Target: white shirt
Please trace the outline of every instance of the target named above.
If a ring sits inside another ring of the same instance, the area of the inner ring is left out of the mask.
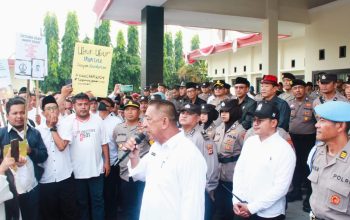
[[[4,202],[8,200],[13,198],[13,194],[11,193],[9,189],[9,185],[8,183],[5,175],[0,175],[0,220],[4,220],[6,219],[5,210],[5,206]]]
[[[285,214],[285,205],[286,201],[285,196],[287,193],[292,179],[296,161],[296,157],[292,147],[276,132],[265,140],[261,142],[259,136],[255,135],[247,139],[243,146],[241,154],[237,162],[233,178],[233,193],[242,200],[247,202],[249,211],[253,214],[257,213],[258,216],[268,218],[275,217],[281,214]],[[233,196],[233,204],[239,203],[238,199]]]
[[[116,161],[118,158],[118,149],[113,139],[113,132],[116,125],[122,123],[122,120],[118,117],[114,116],[113,114],[109,114],[104,120],[103,118],[103,125],[108,137],[109,154],[110,160],[110,165],[113,165]]]
[[[70,141],[70,148],[71,158],[73,166],[74,177],[77,179],[85,179],[99,176],[103,171],[102,145],[107,144],[108,140],[100,117],[95,115],[90,114],[90,118],[86,121],[82,122],[77,119],[75,114],[71,114],[71,115],[67,117],[65,122],[67,131],[72,134],[72,139],[67,141]]]
[[[206,174],[207,166],[205,161],[199,150],[190,140],[185,137],[183,132],[180,132],[161,145],[157,141],[152,145],[148,154],[143,157],[135,168],[131,170],[130,161],[128,165],[130,174],[134,180],[141,180],[146,182],[142,200],[140,220],[197,220],[204,219],[204,200],[206,181]]]
[[[68,145],[62,152],[58,149],[53,139],[52,134],[50,130],[45,123],[40,125],[37,129],[38,129],[42,137],[44,143],[47,149],[48,155],[47,160],[40,165],[44,168],[44,172],[40,181],[40,183],[48,183],[59,182],[68,178],[71,176],[73,169],[70,156],[70,150]],[[72,134],[68,133],[63,120],[59,120],[57,127],[59,136],[64,140],[68,140],[72,139]]]

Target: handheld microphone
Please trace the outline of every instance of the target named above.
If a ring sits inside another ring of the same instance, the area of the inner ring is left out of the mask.
[[[137,134],[136,134],[134,138],[136,142],[136,144],[140,144],[144,139],[147,136],[143,133],[139,133]],[[124,154],[113,164],[113,166],[118,165],[129,155],[131,151],[130,150],[126,150]]]

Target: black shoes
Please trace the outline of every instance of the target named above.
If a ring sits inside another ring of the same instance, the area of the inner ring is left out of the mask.
[[[300,191],[299,192],[295,191],[291,191],[291,192],[287,194],[287,202],[301,201],[302,199],[302,195]]]

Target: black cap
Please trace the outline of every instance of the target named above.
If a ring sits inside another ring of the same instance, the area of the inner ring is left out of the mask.
[[[227,99],[223,101],[220,104],[220,112],[225,111],[223,112],[227,112],[229,111],[235,107],[235,103],[234,100],[230,99]]]
[[[192,88],[196,89],[196,86],[197,84],[193,82],[190,82],[186,83],[186,89]]]
[[[196,89],[200,89],[202,87],[198,84],[196,84]]]
[[[18,90],[18,94],[22,94],[27,92],[27,88],[25,87],[21,87],[19,91]]]
[[[225,89],[230,89],[231,87],[231,85],[227,83],[225,83],[224,86]]]
[[[124,109],[128,107],[133,107],[139,109],[140,108],[140,104],[137,102],[133,100],[129,100],[124,106]]]
[[[186,84],[183,80],[180,85],[180,87],[186,87]]]
[[[295,76],[291,73],[285,72],[287,73],[282,73],[282,79],[286,78],[292,80],[296,79],[295,78]]]
[[[345,84],[350,84],[350,75],[347,75],[347,82],[346,80]]]
[[[337,82],[337,76],[336,74],[324,73],[324,72],[320,74],[319,77],[320,82],[323,83]]]
[[[152,95],[151,95],[149,99],[152,100],[162,100],[162,96],[158,94],[154,94]]]
[[[148,102],[148,97],[146,96],[141,96],[138,101],[141,102],[139,103],[146,101],[144,102]]]
[[[214,109],[215,111],[216,106],[211,104],[202,104],[201,107],[201,113],[208,113]]]
[[[263,119],[267,118],[272,119],[278,119],[279,115],[279,111],[277,107],[273,104],[270,102],[264,101],[262,101],[258,103],[255,111],[253,115],[256,117]]]
[[[201,82],[201,87],[204,88],[206,88],[210,86],[210,83],[208,82],[203,82],[202,84]]]
[[[45,105],[46,105],[50,103],[53,103],[57,105],[56,99],[51,95],[49,95],[47,96],[42,99],[42,102],[41,107],[43,111],[45,107]]]
[[[112,107],[114,107],[115,103],[114,102],[111,98],[107,97],[98,97],[97,100],[99,102],[103,100],[107,101],[111,106]]]
[[[296,86],[300,85],[305,87],[306,85],[306,84],[303,80],[299,79],[294,79],[292,82],[291,86],[294,87],[292,86]]]
[[[245,78],[241,77],[237,77],[235,81],[235,85],[238,84],[243,84],[247,86],[248,88],[250,86],[250,82]]]
[[[125,110],[125,106],[122,104],[119,106],[119,110]]]
[[[147,86],[143,88],[143,91],[150,91],[150,88],[151,87]]]
[[[195,104],[189,103],[184,105],[183,105],[180,110],[180,112],[184,112],[185,110],[185,112],[194,113],[200,115],[201,111],[200,106]]]
[[[225,83],[225,81],[223,80],[215,80],[213,83],[213,87],[224,87]]]

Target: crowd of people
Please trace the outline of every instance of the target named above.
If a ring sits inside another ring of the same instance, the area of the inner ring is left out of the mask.
[[[255,94],[247,78],[237,77],[232,87],[223,80],[199,83],[189,82],[168,86],[162,83],[147,86],[139,93],[125,94],[120,89],[120,84],[116,84],[114,89],[108,97],[95,97],[92,91],[72,95],[74,90],[70,85],[63,86],[60,92],[38,96],[23,87],[14,97],[3,101],[1,112],[3,120],[0,130],[0,219],[48,220],[63,219],[101,220],[105,219],[138,220],[179,220],[285,219],[288,202],[303,200],[303,211],[310,213],[311,219],[350,219],[350,180],[349,161],[350,145],[348,136],[350,127],[350,78],[345,82],[338,80],[335,74],[322,72],[318,75],[317,84],[307,83],[290,73],[282,74],[282,89],[275,75],[263,75],[260,94]]]

